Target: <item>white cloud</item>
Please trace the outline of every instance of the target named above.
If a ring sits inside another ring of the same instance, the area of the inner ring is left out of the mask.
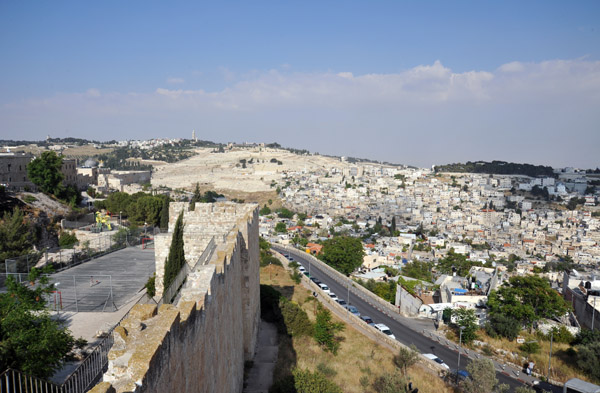
[[[43,137],[49,129],[68,129],[104,135],[108,138],[124,138],[124,132],[134,133],[131,138],[167,135],[173,129],[205,126],[216,136],[205,139],[242,140],[269,140],[325,152],[361,155],[393,161],[422,164],[482,158],[516,159],[522,162],[549,159],[580,159],[600,143],[597,127],[600,122],[600,62],[586,59],[544,61],[537,63],[509,62],[492,71],[478,70],[455,72],[438,61],[430,65],[421,65],[398,73],[357,75],[349,72],[302,73],[273,70],[238,76],[223,68],[223,77],[232,81],[227,88],[212,92],[160,87],[149,93],[100,92],[93,88],[81,94],[61,94],[14,103],[0,108],[0,129],[23,135],[37,131]],[[318,141],[316,147],[307,141]],[[370,142],[364,143],[367,134]],[[457,155],[448,157],[450,151]]]
[[[182,78],[176,77],[170,77],[166,80],[168,84],[182,84],[186,81]]]

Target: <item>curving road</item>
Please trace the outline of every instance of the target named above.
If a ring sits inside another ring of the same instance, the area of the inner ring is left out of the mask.
[[[407,345],[414,344],[421,353],[433,353],[445,362],[452,369],[457,369],[458,363],[458,352],[456,344],[450,342],[450,347],[443,345],[447,341],[442,338],[440,343],[435,334],[427,335],[427,330],[431,330],[432,322],[403,317],[399,315],[389,315],[379,309],[372,300],[360,297],[358,292],[350,286],[348,299],[348,285],[344,285],[332,277],[324,270],[320,269],[318,265],[310,262],[310,257],[301,251],[290,251],[275,244],[271,244],[274,251],[291,255],[295,261],[303,265],[310,273],[312,277],[316,277],[329,286],[330,290],[357,308],[361,314],[370,316],[375,323],[384,323],[391,329],[397,340]],[[523,385],[525,376],[515,371],[502,370],[500,365],[494,362],[497,370],[496,375],[500,383],[509,384],[512,392],[517,387]],[[466,354],[464,347],[461,351],[460,369],[464,369],[470,360],[470,356],[482,356],[470,351]]]

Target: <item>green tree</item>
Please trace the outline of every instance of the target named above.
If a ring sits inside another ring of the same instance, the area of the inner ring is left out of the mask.
[[[455,319],[455,323],[458,329],[462,329],[462,342],[466,344],[471,342],[477,338],[476,333],[478,329],[477,317],[473,309],[458,308],[452,310],[452,314]]]
[[[406,347],[402,346],[394,357],[394,363],[402,372],[403,376],[407,376],[407,369],[418,362],[419,358],[419,353],[414,343],[410,347]]]
[[[162,207],[160,213],[160,229],[165,230],[169,229],[168,228],[169,216],[169,198],[170,197],[167,196],[163,197],[163,202]]]
[[[294,214],[293,212],[286,208],[282,207],[277,212],[278,216],[281,218],[285,218],[289,219],[293,218]]]
[[[300,393],[342,393],[342,389],[329,380],[320,372],[311,372],[308,370],[295,369],[293,372],[295,392]]]
[[[432,271],[433,264],[429,262],[421,261],[415,261],[410,262],[403,266],[401,272],[403,276],[405,276],[431,282],[433,281]]]
[[[347,236],[340,236],[326,240],[323,244],[322,253],[318,255],[324,262],[339,271],[347,275],[351,273],[356,269],[362,265],[363,260],[365,253],[360,239]]]
[[[496,373],[493,362],[488,359],[473,359],[466,367],[467,371],[471,374],[471,378],[468,378],[459,383],[464,393],[487,393],[494,392],[498,381],[496,378]]]
[[[531,327],[533,323],[543,318],[550,318],[564,315],[568,310],[568,305],[562,297],[554,290],[550,287],[549,283],[542,278],[537,276],[515,276],[510,278],[508,283],[506,283],[497,290],[491,291],[488,300],[488,305],[492,318],[500,314],[513,319],[519,322],[521,326],[526,326]]]
[[[20,209],[16,208],[11,213],[5,212],[0,222],[0,261],[26,254],[30,251],[32,247],[33,237],[31,227],[25,219],[23,212]]]
[[[336,337],[336,333],[344,329],[344,324],[333,322],[331,312],[323,307],[319,304],[315,322],[313,336],[317,343],[322,346],[324,350],[329,351],[335,355],[340,347],[340,337]]]
[[[195,209],[195,204],[201,201],[202,196],[199,187],[199,183],[196,183],[195,190],[190,202],[189,209],[189,210],[194,211]]]
[[[59,239],[59,246],[62,248],[72,248],[78,241],[78,240],[75,234],[65,231],[64,231],[60,234]]]
[[[489,321],[486,325],[486,332],[491,336],[499,335],[509,339],[512,342],[518,335],[521,329],[521,324],[516,320],[505,315],[501,313],[496,313],[489,316]]]
[[[0,369],[13,368],[41,378],[48,378],[59,368],[74,345],[74,339],[70,332],[57,321],[53,319],[45,309],[44,294],[53,290],[53,286],[48,284],[47,277],[40,275],[40,271],[34,268],[29,276],[29,281],[39,281],[34,290],[16,282],[11,276],[6,279],[7,292],[0,294]]]
[[[287,228],[285,223],[281,222],[278,222],[275,227],[275,231],[281,233],[285,233],[287,232]]]
[[[259,213],[261,216],[265,216],[271,214],[271,209],[265,204],[259,211]]]
[[[600,364],[600,341],[596,341],[587,345],[581,345],[577,346],[577,366],[583,370],[587,374],[596,380],[600,380],[600,367],[597,366]]]
[[[61,183],[64,178],[64,176],[61,171],[62,163],[62,158],[52,151],[46,151],[41,154],[41,156],[31,161],[27,166],[27,173],[29,180],[38,186],[43,193],[56,194],[59,192]]]
[[[183,211],[181,211],[175,224],[168,256],[165,262],[165,270],[163,284],[163,288],[166,290],[170,285],[186,262],[185,259],[183,233],[184,226],[183,219]]]

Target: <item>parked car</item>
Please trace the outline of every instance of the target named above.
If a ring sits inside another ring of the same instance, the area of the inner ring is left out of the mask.
[[[299,271],[303,273],[307,270],[305,269],[301,264],[298,268]]]
[[[425,354],[423,354],[423,356],[429,359],[434,361],[442,366],[447,369],[449,369],[449,366],[442,360],[440,358],[433,354],[429,353]]]
[[[318,285],[318,284],[322,283],[321,282],[318,278],[313,276],[314,277],[310,277],[310,280],[314,282],[314,283]]]
[[[336,300],[338,304],[340,304],[342,306],[346,306],[347,304],[347,303],[344,299],[340,298],[337,298]]]
[[[329,292],[329,296],[334,300],[337,300],[337,295],[335,293],[331,292]]]
[[[360,313],[355,306],[349,305],[343,306],[351,313],[359,317],[360,317]]]
[[[320,289],[324,292],[329,294],[330,293],[330,289],[329,288],[326,284],[322,283],[319,283],[318,285]]]
[[[311,277],[309,273],[306,271],[305,271],[301,273],[305,274],[304,275],[310,278]]]
[[[389,328],[385,324],[379,323],[380,324],[375,324],[374,327],[380,331],[385,334],[389,337],[395,340],[396,339],[394,335]]]
[[[364,316],[364,315],[360,317],[364,322],[371,326],[374,326],[374,323],[370,316]]]

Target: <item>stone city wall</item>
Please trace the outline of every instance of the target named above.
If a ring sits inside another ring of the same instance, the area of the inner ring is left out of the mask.
[[[198,242],[208,244],[207,236],[202,232],[202,225],[211,222],[217,225],[220,216],[228,231],[215,238],[217,246],[210,260],[190,273],[175,305],[136,305],[125,320],[114,331],[115,344],[109,354],[109,364],[102,383],[96,386],[91,392],[242,392],[244,361],[252,359],[256,344],[260,315],[258,221],[258,207],[252,204],[217,203],[196,205],[196,211],[189,211],[188,204],[171,203],[169,227],[171,231],[179,211],[184,210],[185,234],[197,231]],[[157,262],[168,253],[169,236],[160,235],[155,244]],[[200,247],[186,249],[186,259],[193,261]]]

